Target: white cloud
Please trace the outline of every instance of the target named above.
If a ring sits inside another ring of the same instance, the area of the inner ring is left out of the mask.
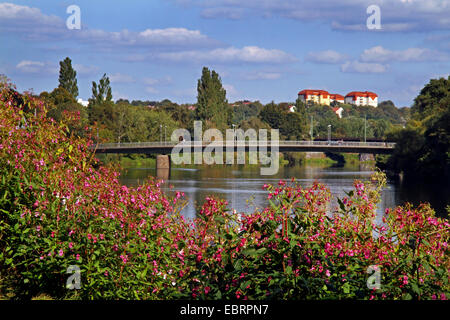
[[[41,31],[55,33],[58,28],[64,27],[64,23],[62,19],[56,16],[52,16],[43,14],[40,9],[9,3],[0,3],[0,30],[5,31],[23,31],[27,30],[32,33]],[[42,28],[39,30],[33,30],[38,27]]]
[[[332,64],[336,64],[341,63],[347,59],[348,59],[348,56],[346,55],[333,50],[324,50],[326,51],[315,52],[311,52],[306,56],[306,60],[312,62],[319,63]]]
[[[156,94],[160,92],[155,88],[153,87],[148,86],[150,87],[146,87],[145,90],[146,92],[152,94]]]
[[[118,73],[114,73],[109,76],[111,83],[131,83],[135,82],[135,79],[131,76],[126,74]]]
[[[297,59],[292,55],[277,49],[267,49],[254,46],[247,46],[242,48],[229,47],[227,48],[220,48],[208,51],[193,51],[171,52],[163,53],[156,55],[159,59],[176,62],[183,62],[188,61],[195,62],[234,63],[242,62],[249,63],[268,63],[272,64],[287,63],[297,61]]]
[[[99,69],[97,66],[88,66],[80,64],[74,64],[73,67],[77,74],[78,75],[86,76],[87,75],[93,75],[97,73],[98,73]]]
[[[410,48],[403,50],[393,51],[395,50],[388,50],[381,46],[376,46],[369,49],[364,50],[360,57],[361,61],[365,62],[369,62],[384,63],[393,61],[406,62],[433,61],[443,61],[448,59],[448,55],[435,51],[431,50],[427,48]]]
[[[244,10],[237,8],[218,7],[216,8],[207,8],[201,11],[201,17],[208,19],[219,18],[223,18],[232,20],[236,20],[241,19],[243,14]]]
[[[89,29],[83,24],[81,30],[68,30],[63,19],[59,17],[42,13],[40,9],[36,8],[8,3],[0,3],[0,32],[19,33],[23,38],[39,40],[60,40],[69,39],[104,48],[114,48],[118,46],[127,46],[128,48],[171,47],[195,48],[200,47],[217,47],[219,42],[210,38],[199,31],[182,28],[148,29],[136,32],[135,31],[123,30],[117,32],[113,32],[95,29]]]
[[[229,84],[223,84],[223,87],[226,91],[227,95],[233,96],[239,93],[238,92],[238,91],[233,85]]]
[[[172,84],[173,82],[172,78],[170,76],[166,76],[161,78],[156,79],[147,77],[143,79],[143,82],[148,85],[151,86],[163,86]]]
[[[48,62],[34,61],[30,60],[22,60],[16,65],[16,69],[20,72],[22,73],[33,74],[54,74],[58,72],[58,71],[57,67],[53,64]]]
[[[281,73],[277,72],[271,72],[257,71],[259,72],[255,72],[249,73],[243,76],[244,79],[249,80],[275,80],[280,78],[281,77]]]
[[[376,63],[368,63],[356,61],[347,61],[347,62],[341,65],[341,70],[342,72],[351,73],[383,73],[387,71],[388,66],[382,64]]]
[[[368,16],[365,11],[369,5],[378,5],[381,9],[382,31],[417,31],[422,32],[430,30],[450,29],[450,0],[413,0],[409,1],[401,0],[319,0],[262,0],[211,0],[207,1],[191,0],[172,0],[186,6],[199,7],[202,11],[201,15],[208,18],[220,18],[224,15],[210,13],[215,11],[219,13],[225,9],[230,12],[234,10],[240,13],[233,18],[241,17],[243,19],[253,16],[271,17],[275,16],[304,21],[319,21],[327,24],[331,24],[332,28],[347,31],[367,31],[366,22]]]

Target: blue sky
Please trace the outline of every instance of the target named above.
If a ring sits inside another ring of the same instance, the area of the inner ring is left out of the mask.
[[[31,89],[36,93],[50,91],[58,85],[58,62],[69,55],[77,72],[80,97],[86,101],[91,95],[91,82],[99,80],[104,72],[110,77],[114,98],[157,100],[167,98],[180,103],[196,102],[196,86],[203,65],[213,69],[220,74],[230,102],[242,99],[280,102],[295,101],[298,91],[305,89],[323,89],[344,95],[351,91],[372,91],[378,94],[380,100],[392,100],[398,107],[411,105],[414,98],[430,78],[447,77],[450,71],[450,0],[220,0],[82,1],[42,1],[0,1],[0,74],[7,74],[21,91]],[[81,30],[70,30],[66,27],[67,7],[74,4],[79,6],[81,11]],[[381,8],[381,30],[369,30],[366,25],[367,7],[375,4]]]

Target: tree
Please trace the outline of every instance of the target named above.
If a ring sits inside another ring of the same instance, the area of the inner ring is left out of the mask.
[[[198,80],[197,89],[198,94],[197,97],[196,119],[199,120],[206,121],[206,126],[209,126],[208,121],[211,125],[215,125],[219,129],[224,129],[228,127],[231,111],[228,105],[228,102],[226,98],[226,90],[223,88],[221,80],[218,74],[213,70],[211,71],[205,66],[202,71],[202,77]]]
[[[106,72],[100,80],[98,85],[94,80],[92,83],[92,97],[93,98],[89,99],[90,104],[100,104],[104,102],[111,102],[112,100],[112,91],[110,85],[110,81],[108,77],[107,77]]]
[[[68,56],[62,61],[60,61],[59,83],[59,87],[61,87],[65,89],[72,95],[75,100],[79,94],[78,89],[76,75],[76,71],[74,70],[72,66],[71,60]]]
[[[47,117],[52,118],[57,121],[62,121],[66,123],[70,131],[79,136],[84,136],[84,128],[88,120],[87,109],[78,103],[69,91],[62,87],[57,87],[51,92],[42,92],[39,96],[45,103],[48,111],[47,113]],[[73,120],[75,114],[77,119],[79,115],[79,119]]]
[[[268,104],[263,107],[259,114],[259,118],[263,121],[269,124],[271,128],[278,129],[280,129],[281,123],[282,125],[282,120],[279,114],[283,111],[279,109],[276,104],[272,101],[272,102]]]
[[[429,83],[424,87],[414,101],[414,104],[411,109],[411,112],[416,120],[423,119],[430,115],[435,114],[444,110],[449,107],[448,104],[444,103],[443,104],[444,100],[448,100],[450,96],[450,75],[447,79],[443,78],[437,79],[431,79]]]
[[[450,76],[448,80],[442,78],[438,80],[433,79],[424,87],[416,98],[411,109],[412,118],[407,124],[405,129],[394,133],[390,138],[397,142],[393,155],[388,159],[386,164],[387,168],[397,173],[403,171],[407,177],[417,179],[449,182],[450,170]]]

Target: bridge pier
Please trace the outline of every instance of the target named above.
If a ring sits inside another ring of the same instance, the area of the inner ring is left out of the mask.
[[[170,176],[170,166],[171,160],[169,155],[157,155],[156,160],[156,173],[157,179],[168,180]]]
[[[372,161],[376,160],[375,159],[373,154],[361,153],[359,154],[360,162]]]

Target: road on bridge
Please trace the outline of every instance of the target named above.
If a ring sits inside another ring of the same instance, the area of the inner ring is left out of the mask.
[[[174,147],[178,146],[185,152],[197,152],[205,149],[222,148],[223,152],[231,151],[235,152],[242,151],[256,151],[260,150],[267,151],[274,151],[278,147],[279,152],[322,152],[345,153],[389,154],[392,153],[395,147],[395,143],[387,142],[354,142],[332,141],[278,141],[278,144],[270,141],[217,141],[209,142],[201,141],[197,142],[185,141],[180,143],[168,142],[142,142],[120,143],[105,143],[92,146],[92,149],[97,153],[114,153],[135,154],[139,153],[148,154],[171,154]]]

